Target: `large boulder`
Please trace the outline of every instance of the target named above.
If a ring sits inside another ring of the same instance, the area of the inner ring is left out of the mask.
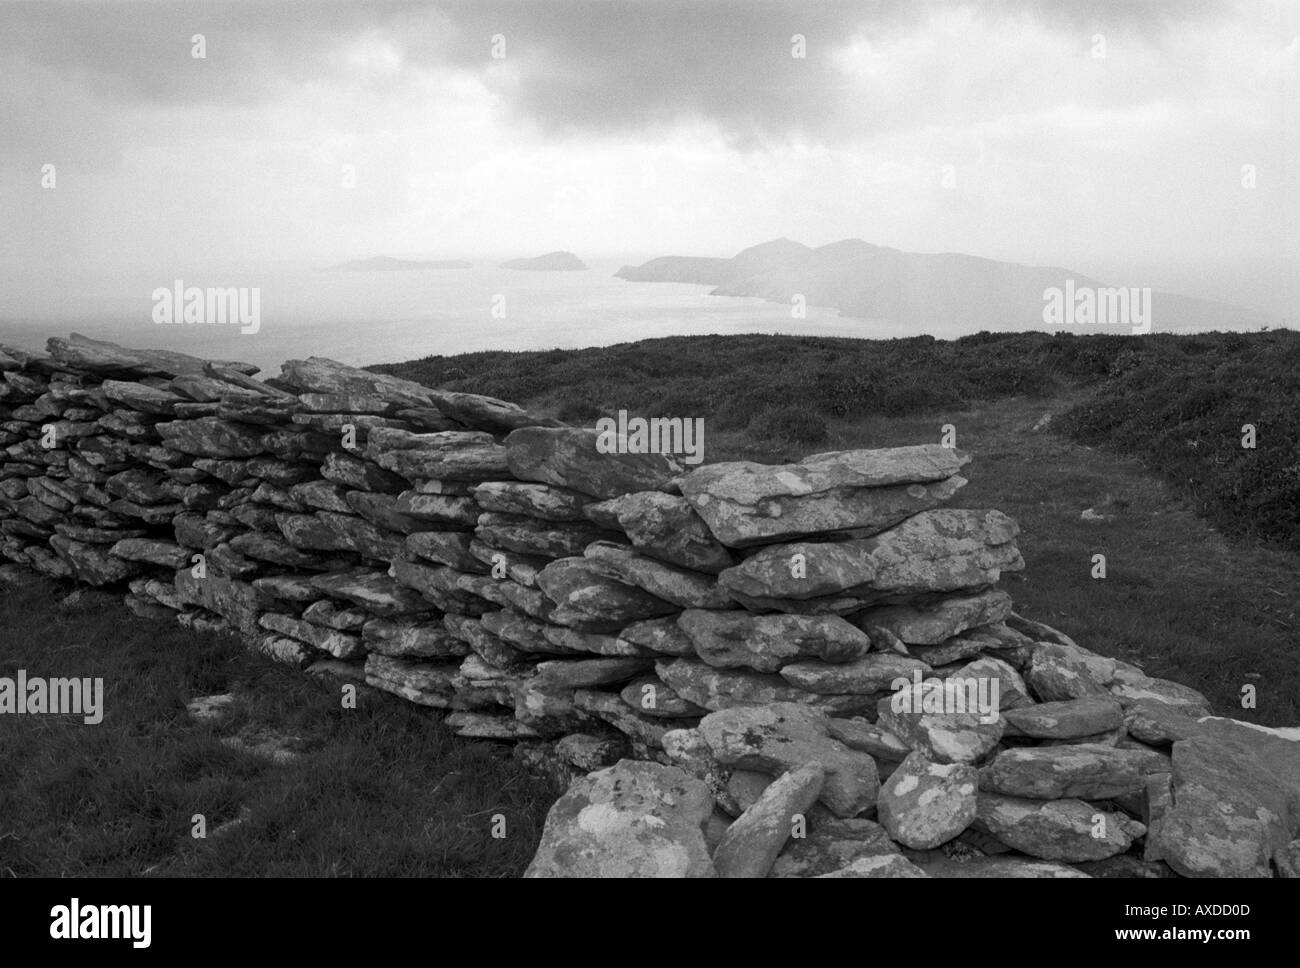
[[[1189,877],[1270,877],[1270,860],[1293,839],[1300,823],[1300,740],[1291,735],[1300,731],[1269,730],[1236,721],[1206,719],[1196,735],[1174,742],[1172,753],[1173,804],[1153,826],[1151,839],[1163,859],[1179,874]]]
[[[705,784],[676,767],[627,759],[574,781],[567,792],[550,808],[536,855],[525,872],[525,877],[716,877],[704,836],[705,827],[713,812],[713,798]]]

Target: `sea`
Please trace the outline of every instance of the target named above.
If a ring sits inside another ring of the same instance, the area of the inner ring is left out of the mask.
[[[874,338],[907,336],[894,326],[843,317],[833,310],[808,307],[799,319],[788,305],[744,297],[711,296],[709,285],[629,282],[613,276],[625,260],[588,261],[588,270],[564,271],[509,270],[478,262],[470,268],[385,271],[341,271],[312,263],[231,264],[148,271],[0,273],[0,342],[31,350],[43,349],[47,338],[73,332],[134,347],[170,349],[201,357],[253,363],[271,376],[285,359],[322,356],[355,366],[489,350],[515,351],[604,346],[656,337],[708,334],[792,334]],[[254,334],[231,324],[156,323],[154,291],[173,288],[178,278],[186,287],[258,289],[259,326]]]

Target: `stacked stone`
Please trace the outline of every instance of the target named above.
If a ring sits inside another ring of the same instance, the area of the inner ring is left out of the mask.
[[[821,454],[781,467],[734,461],[687,470],[668,457],[486,397],[440,391],[318,358],[290,361],[270,380],[254,380],[255,367],[135,350],[76,336],[50,340],[47,357],[0,347],[0,556],[55,576],[122,590],[136,614],[237,633],[271,657],[331,671],[446,713],[460,735],[515,740],[518,753],[576,778],[548,825],[533,873],[683,873],[914,876],[927,873],[1074,875],[1090,864],[1125,873],[1260,873],[1300,864],[1300,759],[1293,739],[1213,718],[1199,693],[1082,649],[1059,632],[1017,616],[998,578],[1022,567],[1015,522],[998,511],[944,507],[964,484],[965,455],[936,445]],[[572,819],[593,802],[620,821],[591,828]],[[947,699],[986,697],[998,686],[996,709],[955,709]],[[810,837],[789,841],[794,818],[807,816]]]

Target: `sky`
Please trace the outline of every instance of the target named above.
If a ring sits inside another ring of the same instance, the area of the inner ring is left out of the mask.
[[[76,270],[183,262],[342,260],[379,254],[436,257],[519,256],[566,248],[586,258],[672,254],[725,255],[782,235],[816,246],[849,237],[916,251],[951,251],[1114,274],[1156,272],[1256,289],[1300,261],[1300,4],[1287,0],[904,2],[642,0],[423,3],[252,2],[0,3],[0,268]]]

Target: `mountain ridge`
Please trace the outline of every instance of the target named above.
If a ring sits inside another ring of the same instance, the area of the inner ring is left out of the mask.
[[[743,249],[731,258],[662,256],[637,266],[623,266],[614,276],[630,281],[695,283],[713,286],[710,295],[762,298],[767,301],[792,303],[801,295],[808,306],[838,310],[841,316],[900,325],[910,333],[924,327],[942,332],[1023,331],[1058,325],[1079,332],[1141,332],[1139,302],[1127,316],[1134,324],[1094,319],[1092,323],[1053,322],[1044,315],[1053,291],[1082,299],[1087,291],[1098,311],[1109,293],[1128,290],[1131,297],[1139,287],[1111,287],[1080,272],[1057,266],[1032,266],[961,253],[916,253],[873,244],[857,238],[845,239],[814,248],[784,237]],[[1150,329],[1175,332],[1198,331],[1230,325],[1276,326],[1280,320],[1257,310],[1150,289]]]

